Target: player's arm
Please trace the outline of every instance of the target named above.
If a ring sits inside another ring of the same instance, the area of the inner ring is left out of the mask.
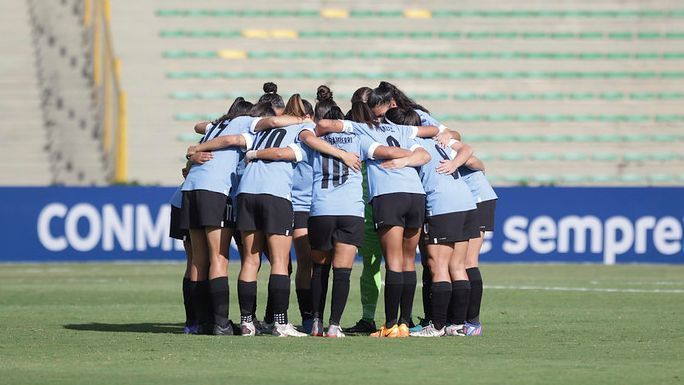
[[[371,148],[369,151],[370,156],[374,159],[397,159],[412,156],[412,151],[398,147],[390,146],[386,146],[380,145],[376,142],[377,146]]]
[[[450,160],[441,160],[439,165],[435,168],[438,173],[448,174],[452,174],[461,166],[473,155],[473,151],[472,147],[459,141],[453,140],[449,143],[452,151],[456,151],[456,156]]]
[[[204,134],[206,133],[206,129],[209,124],[211,124],[211,122],[207,121],[203,122],[200,122],[195,124],[194,129],[195,132],[199,134]]]
[[[255,160],[284,161],[287,162],[294,162],[302,159],[297,159],[296,152],[290,147],[285,147],[281,148],[277,147],[273,147],[265,149],[257,150],[252,150],[248,151],[245,155],[245,161],[248,162]]]
[[[478,158],[473,155],[465,162],[465,166],[473,170],[478,170],[484,172],[485,170],[485,166],[483,162]]]
[[[427,151],[419,145],[415,144],[411,149],[412,153],[408,157],[404,157],[396,159],[388,160],[384,161],[381,165],[383,168],[390,169],[395,169],[407,167],[416,167],[421,166],[427,163],[431,160],[431,157]]]
[[[444,148],[449,147],[449,141],[454,140],[461,141],[461,135],[458,131],[447,129],[441,132],[433,138]]]
[[[304,130],[299,135],[300,140],[312,149],[324,154],[326,154],[341,160],[347,166],[357,172],[361,170],[361,162],[358,155],[335,147],[326,141],[319,138],[312,131]]]
[[[320,119],[316,125],[315,130],[317,136],[323,136],[332,133],[338,132],[342,132],[345,130],[344,121],[340,120],[326,119]]]
[[[221,149],[231,147],[235,147],[246,148],[248,142],[244,135],[228,135],[224,136],[221,136],[195,146],[190,146],[187,151],[186,158],[190,158],[194,154],[198,152],[207,152]]]
[[[307,121],[312,121],[309,119],[288,115],[280,115],[282,116],[277,116],[261,118],[256,124],[254,128],[255,132],[267,130],[278,127],[285,127],[306,122]]]

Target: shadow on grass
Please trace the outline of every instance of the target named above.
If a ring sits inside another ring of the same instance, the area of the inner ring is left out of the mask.
[[[183,323],[130,323],[126,324],[90,323],[84,324],[67,324],[63,326],[65,329],[83,331],[112,332],[148,333],[162,333],[183,334]]]

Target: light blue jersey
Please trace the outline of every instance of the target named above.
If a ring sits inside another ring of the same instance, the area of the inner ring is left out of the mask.
[[[237,147],[231,147],[212,151],[213,159],[201,165],[196,164],[191,167],[182,188],[182,191],[205,190],[219,193],[229,196],[242,149]],[[252,130],[258,118],[246,116],[242,116],[229,121],[222,122],[215,126],[211,125],[207,126],[207,132],[201,142],[208,141],[221,136],[245,134]]]
[[[490,200],[498,199],[498,197],[482,171],[469,169],[466,165],[459,167],[458,172],[461,177],[468,186],[477,204],[478,203]]]
[[[418,138],[417,142],[422,145],[431,156],[431,161],[422,166],[420,170],[420,175],[422,183],[426,193],[426,206],[427,216],[433,216],[450,213],[468,211],[476,208],[476,203],[467,185],[459,176],[458,171],[451,174],[440,174],[436,170],[442,160],[451,160],[456,156],[456,152],[449,148],[443,149],[439,143],[431,139]]]
[[[350,169],[340,160],[328,155],[313,151],[310,161],[313,169],[313,195],[310,216],[317,216],[331,215],[340,216],[351,216],[364,217],[363,189],[362,185],[363,179],[362,173]],[[320,138],[335,147],[358,155],[362,161],[366,161],[368,152],[375,142],[368,137],[347,133],[331,133]]]
[[[178,208],[182,208],[182,192],[181,187],[182,189],[182,183],[175,191],[170,200],[171,207],[172,206]]]
[[[259,150],[276,147],[281,148],[289,147],[294,151],[297,158],[295,162],[285,161],[272,161],[258,160],[250,162],[246,167],[238,188],[238,194],[246,193],[251,194],[267,194],[291,200],[291,196],[294,172],[296,163],[304,160],[305,155],[298,135],[305,130],[313,131],[312,123],[305,123],[259,132],[254,139],[252,150]]]
[[[366,163],[367,167],[369,191],[369,202],[376,196],[393,193],[406,193],[425,194],[417,170],[409,167],[399,169],[389,170],[381,167],[382,160],[377,160],[372,157],[372,151],[369,151]],[[421,147],[415,140],[417,132],[417,127],[411,126],[384,124],[374,127],[365,124],[344,120],[344,132],[352,133],[370,138],[376,145],[391,146],[412,150]]]
[[[440,127],[441,123],[435,119],[429,114],[428,113],[418,109],[413,110],[418,114],[421,120],[421,125],[424,126],[435,126]]]
[[[308,161],[298,162],[295,168],[293,177],[292,196],[293,211],[298,212],[309,212],[312,202],[313,169],[310,161],[313,155],[314,151],[304,144],[301,144],[302,149],[306,155],[305,157]]]

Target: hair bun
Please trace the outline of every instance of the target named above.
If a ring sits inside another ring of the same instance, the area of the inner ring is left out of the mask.
[[[393,91],[396,87],[390,83],[385,81],[381,81],[378,86],[378,89],[384,92]]]
[[[263,89],[264,93],[270,94],[274,94],[277,93],[277,86],[275,83],[271,82],[266,82],[265,84],[264,82]]]
[[[318,87],[317,92],[317,101],[321,102],[323,101],[332,100],[333,98],[333,93],[330,89],[330,88],[324,85],[322,85]]]

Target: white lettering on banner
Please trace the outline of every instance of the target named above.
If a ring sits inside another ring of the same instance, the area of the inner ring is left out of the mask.
[[[631,250],[636,254],[644,254],[648,253],[649,231],[656,252],[665,255],[673,255],[683,251],[682,241],[684,230],[683,223],[673,216],[666,216],[659,219],[653,216],[643,216],[633,221],[623,216],[611,216],[603,222],[595,216],[572,216],[561,217],[557,221],[548,216],[541,216],[529,219],[523,216],[512,216],[504,221],[502,250],[507,254],[521,254],[530,250],[536,254],[561,253],[585,253],[588,247],[592,254],[602,253],[604,264],[615,264],[617,256],[625,254]],[[571,248],[570,243],[571,236],[574,240]]]
[[[60,203],[52,203],[44,207],[38,218],[37,225],[37,231],[40,242],[47,250],[56,252],[65,250],[68,246],[67,239],[63,236],[55,236],[51,233],[50,228],[51,220],[54,218],[64,218],[67,212],[67,207]]]
[[[168,230],[170,226],[170,205],[165,205],[160,208],[156,222],[152,223],[151,215],[147,205],[136,205],[136,250],[141,251],[145,251],[149,245],[151,247],[159,247],[161,244],[161,249],[167,251],[172,249],[172,239],[168,237]]]
[[[36,229],[39,240],[45,249],[55,252],[63,251],[70,247],[77,251],[84,252],[92,251],[100,244],[103,251],[114,251],[118,245],[124,251],[144,251],[150,248],[160,248],[165,251],[176,250],[183,250],[183,243],[167,237],[170,224],[170,205],[166,204],[160,206],[157,216],[153,221],[148,205],[142,204],[125,204],[119,210],[114,204],[106,204],[101,207],[101,213],[95,205],[87,203],[79,203],[71,207],[56,202],[46,205],[41,211],[36,222]],[[83,233],[79,233],[79,222],[81,222],[81,229]]]
[[[530,246],[533,251],[539,254],[548,254],[554,251],[556,247],[557,230],[555,221],[550,216],[541,216],[534,219],[530,225],[529,229]]]
[[[90,251],[99,243],[102,233],[102,225],[100,220],[100,216],[96,208],[90,204],[84,203],[80,203],[71,208],[66,216],[65,225],[65,233],[71,247],[78,251]],[[78,231],[78,223],[81,218],[85,218],[89,223],[87,235],[83,238]]]
[[[615,259],[616,255],[625,253],[630,249],[634,241],[634,229],[630,220],[623,216],[615,216],[607,219],[605,223],[604,246],[604,263],[608,265],[615,264]],[[618,239],[618,232],[620,235],[620,239]]]
[[[657,250],[661,253],[667,255],[671,255],[679,253],[682,249],[682,225],[676,218],[668,216],[661,219],[656,225],[654,232],[654,243]]]
[[[576,216],[570,216],[560,219],[558,226],[558,253],[567,253],[570,249],[569,247],[570,239],[571,230],[574,236],[574,243],[573,248],[574,252],[582,253],[586,251],[586,231],[590,232],[591,245],[590,249],[592,253],[600,253],[602,248],[602,223],[598,218],[591,216],[586,216],[582,217]]]
[[[123,205],[122,210],[122,216],[120,217],[114,205],[108,204],[103,206],[103,214],[104,230],[102,240],[102,246],[103,250],[108,251],[114,250],[114,240],[115,236],[122,250],[127,251],[133,250],[133,213],[134,215],[133,205],[129,204]]]
[[[519,254],[524,252],[528,247],[528,241],[527,234],[525,230],[527,228],[529,221],[526,217],[518,216],[513,216],[505,221],[503,228],[505,239],[502,246],[504,252],[511,254]]]

